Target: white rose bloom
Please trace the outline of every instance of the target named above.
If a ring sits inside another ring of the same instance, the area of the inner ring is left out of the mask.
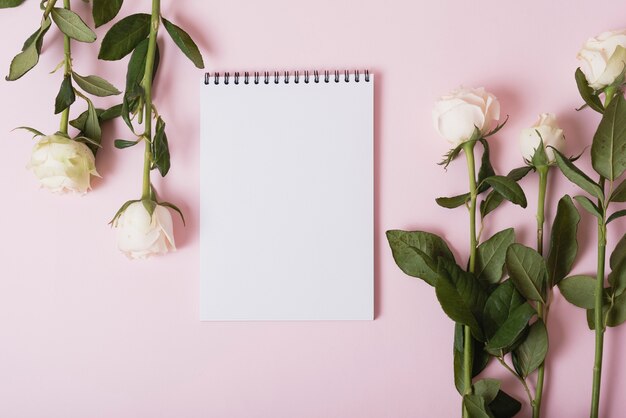
[[[32,152],[31,159],[27,167],[32,170],[39,180],[42,186],[53,192],[72,191],[85,194],[90,188],[90,175],[99,176],[96,170],[94,154],[87,145],[70,139],[64,136],[55,134],[41,138],[35,145]]]
[[[484,88],[460,88],[443,97],[437,101],[433,110],[433,119],[435,127],[439,134],[455,147],[470,139],[476,127],[484,134],[494,128],[500,117],[500,106],[498,100],[493,94],[486,92]]]
[[[581,68],[587,80],[591,88],[597,90],[601,89],[613,83],[622,72],[626,64],[626,29],[624,30],[605,32],[594,38],[587,40],[576,57],[583,62]]]
[[[157,205],[151,217],[148,211],[140,201],[130,204],[114,223],[117,230],[117,243],[119,250],[132,259],[143,259],[153,255],[164,254],[171,250],[176,250],[175,245],[173,231],[173,223],[171,215],[168,209],[163,206]]]
[[[549,163],[555,162],[555,155],[554,150],[549,147],[553,147],[562,152],[565,146],[565,138],[562,130],[557,123],[556,116],[551,113],[544,113],[539,116],[537,121],[531,128],[522,129],[519,140],[521,153],[526,161],[531,161],[537,149],[540,145],[542,140]]]

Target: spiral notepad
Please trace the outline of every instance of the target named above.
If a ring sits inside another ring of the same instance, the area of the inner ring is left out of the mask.
[[[373,319],[374,245],[373,135],[374,75],[367,72],[329,71],[207,73],[202,81],[201,133],[201,319],[210,321],[243,320],[328,320]]]

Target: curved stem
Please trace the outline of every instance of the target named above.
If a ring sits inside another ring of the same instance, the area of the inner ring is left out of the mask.
[[[530,404],[534,406],[534,403],[533,398],[527,383],[524,378],[523,378],[516,373],[506,362],[503,357],[499,356],[495,358],[499,359],[498,360],[503,366],[506,369],[518,380],[519,380],[523,387],[529,399]]]
[[[599,207],[603,208],[602,211],[602,218],[598,220],[598,239],[597,262],[596,292],[595,296],[594,311],[595,343],[595,352],[593,372],[592,400],[590,418],[599,418],[599,408],[601,381],[603,354],[603,343],[605,327],[603,315],[604,277],[605,269],[606,247],[606,235],[607,231],[606,224],[606,209],[603,202],[599,202]],[[600,181],[601,186],[604,190],[605,179],[601,176]]]
[[[160,22],[160,0],[152,0],[152,5],[151,22],[148,47],[144,75],[142,82],[145,96],[145,103],[144,107],[145,113],[144,119],[145,127],[144,135],[145,141],[144,161],[142,191],[142,199],[149,199],[151,195],[150,173],[152,162],[152,154],[151,150],[152,138],[152,83],[154,62],[155,62],[157,36]]]
[[[50,14],[55,5],[57,0],[49,0],[44,11],[43,17],[42,20],[45,20]]]
[[[476,208],[477,192],[476,175],[474,151],[475,142],[466,142],[463,147],[467,162],[469,182],[470,196],[469,214],[470,218],[470,245],[469,272],[473,273],[475,270],[477,243],[476,226]],[[463,354],[464,374],[464,394],[472,394],[473,347],[473,340],[469,326],[464,326],[464,350]],[[464,408],[463,414],[467,417],[467,412]]]
[[[71,49],[70,38],[66,35],[63,36],[64,46],[64,77],[71,77],[72,70],[71,65]],[[69,122],[70,106],[62,111],[59,131],[65,134],[68,134]],[[70,0],[63,0],[63,5],[65,9],[70,10]],[[46,12],[48,12],[48,6],[51,9],[55,2],[51,0],[46,8]]]
[[[549,166],[541,166],[536,168],[539,174],[539,186],[537,212],[536,218],[537,220],[537,251],[543,256],[543,247],[544,235],[543,237],[545,218],[545,203],[546,197]],[[534,403],[531,397],[531,404],[533,408],[533,418],[539,418],[541,413],[541,406],[544,382],[545,374],[545,358],[544,361],[538,368],[537,383],[535,390],[535,396]],[[542,302],[537,303],[538,318],[546,323],[547,317],[548,305],[549,301],[546,301],[545,307]]]

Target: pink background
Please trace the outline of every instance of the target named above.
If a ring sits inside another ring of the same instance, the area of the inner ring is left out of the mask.
[[[460,403],[452,381],[452,322],[441,312],[431,287],[403,275],[394,264],[383,234],[388,228],[427,229],[444,235],[461,261],[467,257],[467,216],[462,209],[450,212],[435,205],[434,197],[466,191],[465,166],[461,159],[444,172],[436,163],[448,148],[432,129],[430,114],[434,99],[458,85],[484,86],[496,94],[511,122],[491,141],[497,171],[504,172],[521,164],[516,141],[520,129],[534,122],[538,112],[555,111],[565,129],[570,153],[577,153],[588,145],[598,118],[592,111],[574,112],[581,103],[573,79],[576,52],[587,37],[624,24],[611,1],[440,2],[323,0],[310,3],[286,0],[163,1],[163,15],[189,29],[202,48],[209,71],[369,68],[376,73],[377,195],[376,321],[371,322],[201,323],[198,319],[199,257],[199,82],[202,76],[161,33],[162,60],[155,101],[167,121],[173,159],[171,173],[164,182],[155,176],[154,182],[163,197],[180,205],[189,220],[186,228],[176,219],[177,253],[145,262],[130,262],[117,251],[108,221],[121,204],[140,195],[141,149],[114,150],[113,138],[130,138],[121,120],[108,128],[97,164],[102,177],[87,196],[57,196],[38,190],[34,176],[25,170],[32,143],[27,133],[9,131],[17,125],[31,125],[48,133],[57,130],[58,118],[51,115],[61,74],[47,75],[61,59],[57,30],[49,32],[40,65],[20,82],[0,82],[1,116],[0,189],[3,193],[0,227],[2,238],[0,273],[0,417],[364,417],[458,417]],[[556,295],[550,320],[551,345],[544,416],[573,418],[588,416],[594,335],[586,328],[585,314]],[[625,327],[607,331],[602,417],[623,417],[626,364],[620,345],[626,341]],[[21,9],[0,11],[0,66],[6,74],[10,60],[39,21],[38,1],[30,0]],[[522,182],[530,201],[527,211],[510,205],[491,216],[484,236],[513,225],[521,241],[533,245],[536,176]],[[123,87],[125,62],[98,62],[96,48],[75,44],[75,69],[82,74],[100,73]],[[574,271],[592,274],[595,260],[593,221],[583,215],[580,256]],[[483,375],[503,378],[505,389],[524,401],[522,388],[495,363]],[[555,175],[552,179],[548,218],[553,218],[556,196],[577,190]],[[149,1],[127,1],[122,14],[148,10]],[[613,224],[609,246],[614,245],[624,222]],[[75,0],[75,10],[88,17],[87,6]],[[119,98],[100,99],[100,106],[116,104]],[[588,153],[581,164],[588,168]]]

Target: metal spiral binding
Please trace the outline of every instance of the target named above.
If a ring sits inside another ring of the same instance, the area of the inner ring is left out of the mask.
[[[288,71],[284,71],[283,76],[283,84],[289,84],[292,80],[295,84],[299,84],[302,80],[305,84],[322,82],[327,83],[339,83],[341,80],[341,73],[337,69],[333,73],[335,77],[331,78],[331,71],[327,70],[323,71],[323,77],[320,77],[320,72],[316,70],[313,71],[312,78],[310,71],[305,70],[301,78],[301,71],[296,71],[292,74]],[[268,71],[260,72],[256,71],[254,72],[243,72],[243,84],[247,85],[251,83],[256,84],[270,84],[273,79],[273,84],[280,84],[280,72],[276,71],[272,73]],[[221,73],[217,72],[212,74],[207,72],[204,76],[204,84],[207,85],[211,84],[218,85],[222,82],[227,86],[231,81],[236,85],[241,84],[241,72],[235,72],[232,76],[230,72]],[[360,82],[362,75],[365,82],[370,82],[370,75],[369,70],[351,72],[345,69],[343,80],[345,82],[350,82],[350,75],[354,73],[354,82]]]

